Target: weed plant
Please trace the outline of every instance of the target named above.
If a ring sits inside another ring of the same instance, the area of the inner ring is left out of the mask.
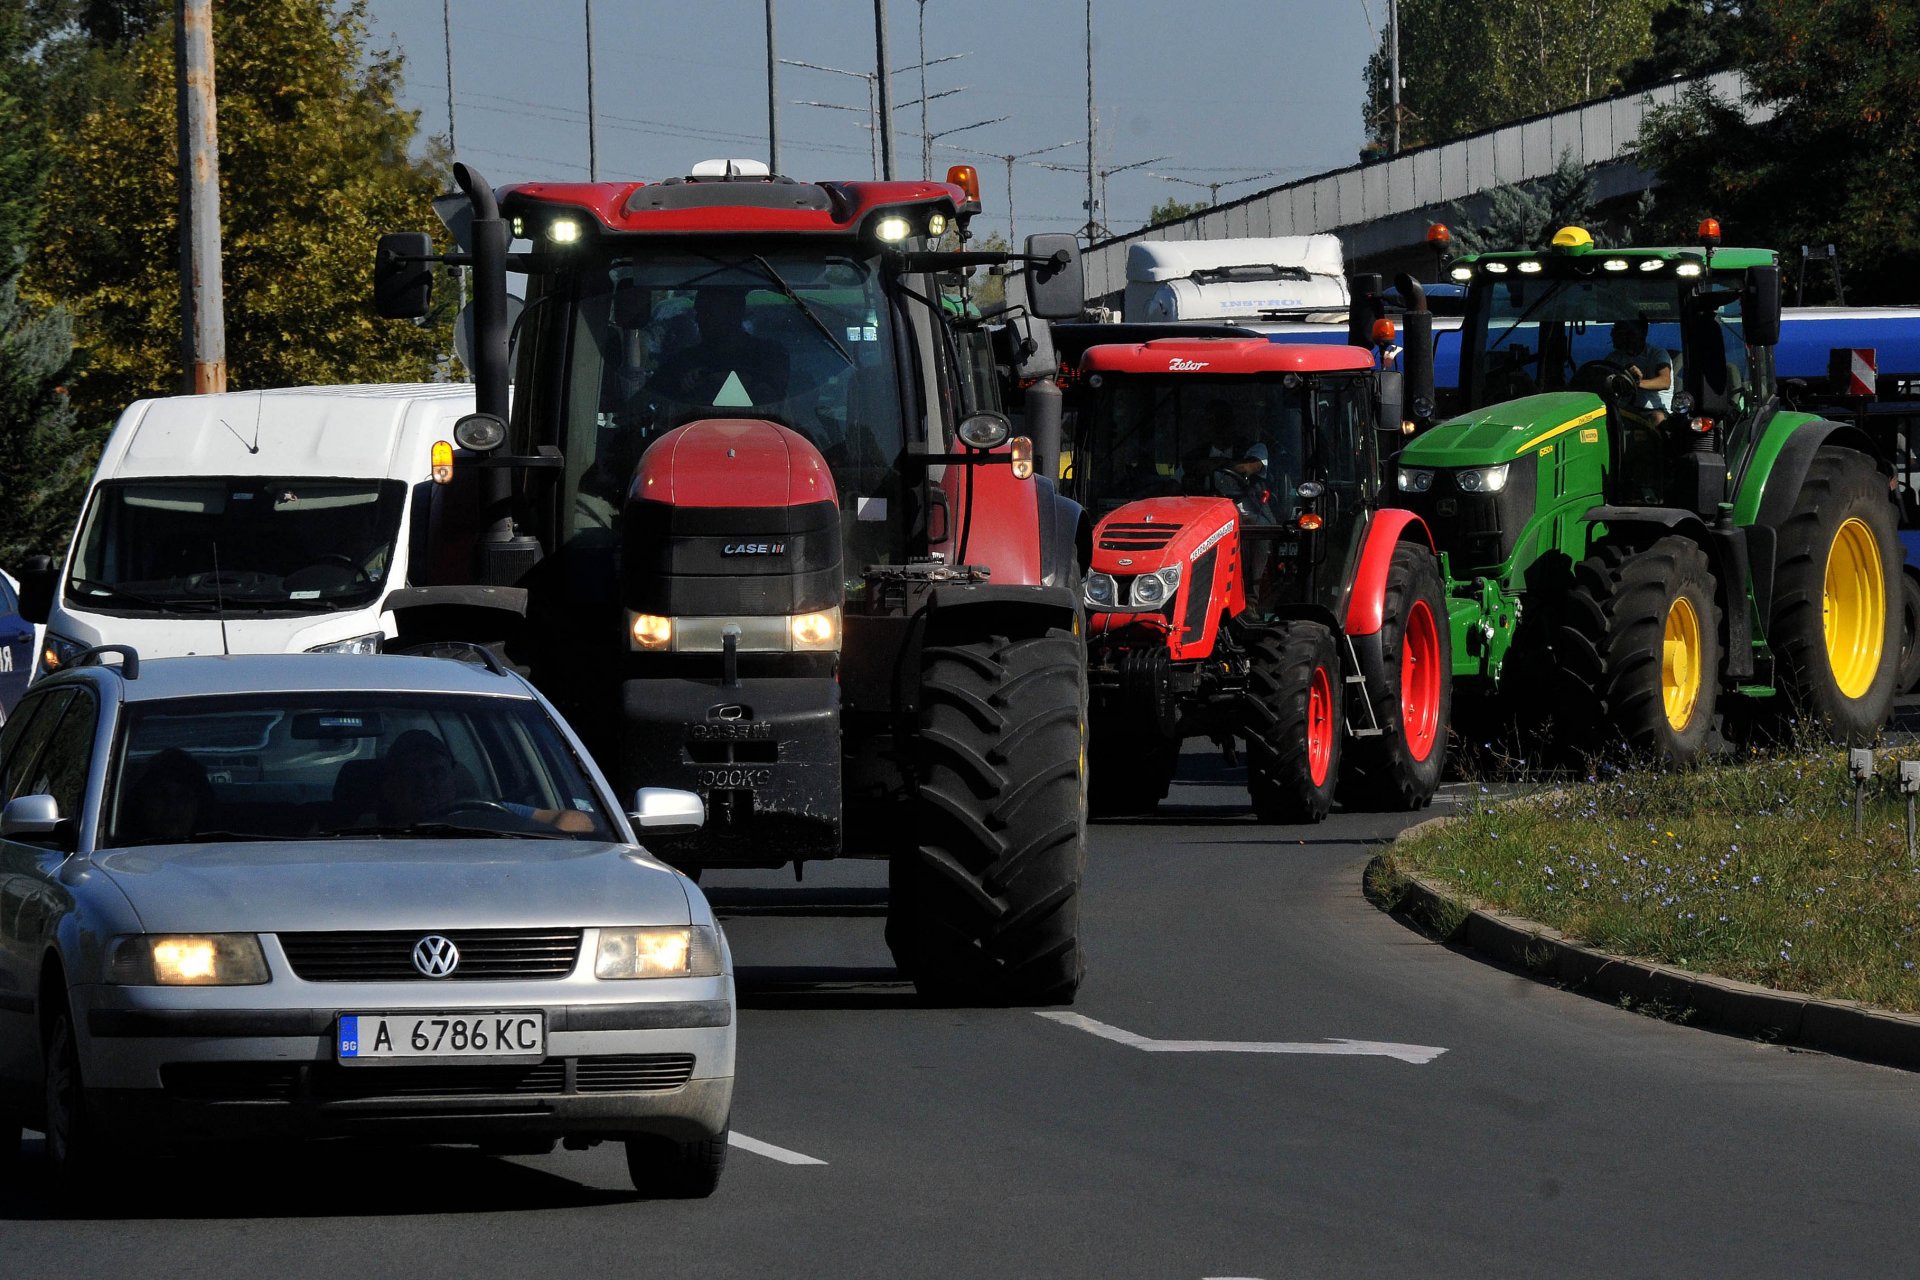
[[[1896,760],[1920,754],[1916,747],[1882,752],[1862,810],[1865,831],[1855,835],[1855,789],[1842,748],[1801,748],[1775,755],[1754,754],[1684,770],[1598,764],[1553,790],[1507,800],[1485,781],[1472,788],[1460,820],[1393,848],[1396,866],[1452,888],[1478,905],[1533,919],[1604,950],[1818,996],[1857,1000],[1905,1012],[1920,1012],[1920,858],[1909,857],[1905,798],[1895,794]]]

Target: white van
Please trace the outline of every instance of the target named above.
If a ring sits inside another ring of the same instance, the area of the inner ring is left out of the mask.
[[[1316,312],[1337,313],[1342,326],[1349,301],[1341,240],[1333,234],[1205,241],[1137,241],[1127,252],[1124,318],[1130,322],[1208,321],[1245,322],[1280,313],[1299,315]]]
[[[409,584],[409,533],[432,485],[432,451],[476,405],[472,386],[459,383],[292,388],[143,400],[124,411],[106,444],[51,604],[37,670],[55,670],[89,645],[128,644],[149,657],[212,653],[375,652],[398,633],[389,594]]]

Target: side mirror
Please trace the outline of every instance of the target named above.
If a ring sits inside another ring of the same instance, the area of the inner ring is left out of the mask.
[[[19,586],[18,595],[20,616],[26,621],[43,626],[48,620],[58,583],[59,574],[52,557],[42,554],[27,557],[19,574]]]
[[[1069,320],[1079,318],[1085,302],[1082,266],[1077,239],[1071,234],[1049,233],[1027,236],[1025,252],[1030,259],[1045,259],[1044,263],[1029,262],[1025,278],[1028,309],[1035,315],[1046,320]]]
[[[68,825],[59,813],[58,803],[52,795],[37,794],[16,797],[0,809],[0,838],[43,843],[64,836]]]
[[[1748,267],[1742,299],[1742,327],[1746,343],[1751,346],[1775,346],[1779,342],[1781,321],[1780,283],[1779,268],[1777,264]]]
[[[463,416],[456,422],[453,433],[455,442],[462,448],[478,453],[490,452],[504,442],[507,434],[507,424],[497,415],[481,412]]]
[[[384,318],[421,319],[428,315],[431,303],[433,243],[430,234],[416,232],[383,234],[378,243],[375,261],[374,296],[376,311]]]
[[[692,792],[667,788],[644,787],[635,792],[634,809],[627,815],[638,830],[659,835],[689,834],[704,826],[705,806],[700,796]]]

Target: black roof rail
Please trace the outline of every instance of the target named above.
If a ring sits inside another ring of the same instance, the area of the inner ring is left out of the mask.
[[[101,644],[84,649],[68,662],[70,668],[94,665],[105,665],[103,659],[106,654],[120,654],[123,660],[119,669],[126,680],[138,680],[140,657],[135,647],[121,644]]]
[[[399,649],[386,651],[394,655],[443,658],[484,666],[493,674],[504,676],[511,674],[510,669],[501,662],[499,656],[485,645],[474,642],[448,639],[423,642]]]

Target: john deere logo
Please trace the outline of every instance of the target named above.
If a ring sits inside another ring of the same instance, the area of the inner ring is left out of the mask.
[[[785,544],[781,543],[730,543],[722,545],[722,556],[773,556],[784,555],[786,551]]]

